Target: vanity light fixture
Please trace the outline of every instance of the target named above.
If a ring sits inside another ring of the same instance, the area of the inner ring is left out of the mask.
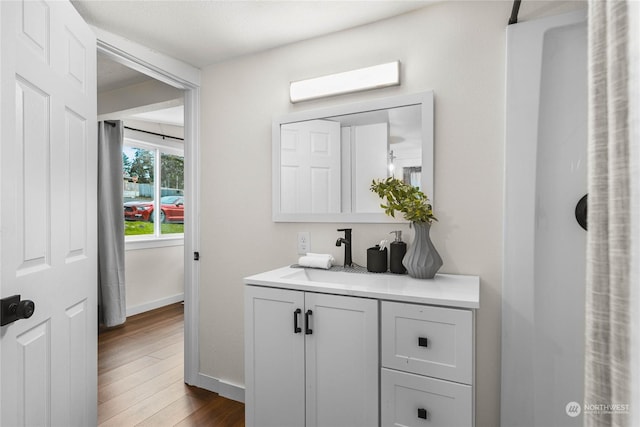
[[[290,83],[290,101],[292,103],[326,97],[391,86],[400,85],[400,61],[392,62],[320,77],[298,81]]]

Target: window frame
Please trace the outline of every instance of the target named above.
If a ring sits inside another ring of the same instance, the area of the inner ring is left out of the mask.
[[[123,147],[131,147],[144,149],[154,152],[154,214],[159,211],[160,207],[161,181],[161,154],[178,155],[184,159],[184,144],[176,140],[125,128],[123,142]],[[184,245],[184,233],[174,233],[163,235],[160,232],[161,225],[158,221],[154,221],[154,234],[140,235],[129,236],[125,235],[125,251],[134,250],[165,247]]]

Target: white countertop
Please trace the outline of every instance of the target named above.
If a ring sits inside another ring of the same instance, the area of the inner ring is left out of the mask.
[[[479,309],[479,277],[467,275],[437,274],[434,279],[415,279],[406,275],[344,272],[324,270],[296,268],[288,266],[243,278],[245,284],[323,293],[353,296],[403,302],[438,305],[444,306]]]

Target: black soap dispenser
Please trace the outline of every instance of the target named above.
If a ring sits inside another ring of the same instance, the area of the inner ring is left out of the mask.
[[[390,248],[390,272],[398,274],[406,274],[406,269],[402,263],[404,257],[407,249],[406,243],[402,241],[402,231],[400,230],[389,232],[389,234],[395,233],[395,240],[391,243]]]

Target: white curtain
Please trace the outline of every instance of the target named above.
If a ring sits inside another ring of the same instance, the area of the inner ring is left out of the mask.
[[[630,35],[628,1],[590,0],[589,5],[589,150],[587,265],[584,426],[632,426],[633,411],[638,411],[632,404],[632,378],[638,368],[632,364],[632,340],[637,343],[637,332],[632,323],[634,303],[631,298],[638,283],[632,256],[632,231],[637,228],[638,214],[632,195],[640,177],[637,173],[638,160],[633,156],[638,142],[632,133],[634,93],[630,78],[634,65],[630,49],[639,45]]]
[[[630,125],[631,145],[630,149],[632,173],[631,187],[632,213],[632,268],[631,275],[632,279],[631,300],[631,365],[632,369],[631,376],[632,385],[631,394],[631,425],[640,427],[640,2],[634,1],[629,4],[629,16],[630,36],[629,41],[630,63],[630,78],[631,107]]]
[[[121,121],[115,122],[99,122],[98,133],[98,265],[99,275],[98,279],[99,287],[98,294],[100,323],[108,327],[116,326],[125,322],[126,318],[124,253],[123,175],[122,168],[123,126]]]

